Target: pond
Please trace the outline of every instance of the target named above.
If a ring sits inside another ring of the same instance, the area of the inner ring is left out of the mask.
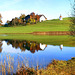
[[[75,47],[68,47],[63,45],[65,44],[62,44],[63,47],[61,49],[61,45],[50,45],[39,43],[38,43],[34,41],[20,40],[0,40],[0,66],[2,61],[3,64],[4,60],[8,66],[8,62],[7,64],[8,60],[10,64],[10,61],[12,62],[11,64],[13,64],[14,68],[14,72],[16,71],[18,64],[19,61],[21,67],[22,65],[22,63],[26,66],[37,68],[36,67],[38,63],[40,69],[41,68],[43,67],[44,69],[53,59],[58,60],[68,60],[72,58],[70,57],[75,57]]]

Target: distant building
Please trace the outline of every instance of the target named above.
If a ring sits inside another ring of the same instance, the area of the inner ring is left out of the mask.
[[[46,21],[48,19],[43,15],[39,15],[37,14],[36,16],[34,12],[30,13],[32,14],[26,16],[25,19],[27,21],[30,19],[35,19],[36,23],[38,20],[39,22]]]
[[[45,21],[48,19],[43,15],[40,15],[40,22]]]
[[[59,20],[63,20],[61,14],[59,17]]]

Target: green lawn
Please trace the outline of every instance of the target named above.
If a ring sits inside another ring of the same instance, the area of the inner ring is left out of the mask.
[[[9,34],[11,35],[8,34],[8,36],[1,36],[2,34],[6,33],[29,33],[39,31],[69,31],[69,27],[71,23],[69,19],[71,18],[65,18],[61,21],[60,21],[57,19],[50,20],[40,23],[39,23],[32,25],[23,26],[9,27],[0,27],[0,33],[3,33],[1,34],[0,34],[0,39],[9,39],[24,40],[35,41],[39,43],[43,43],[47,44],[51,45],[49,44],[53,45],[57,45],[64,44],[64,46],[75,46],[75,37],[67,36],[69,35],[65,36],[55,36],[41,35],[42,36],[38,35],[32,35],[26,34],[28,35],[24,34]]]
[[[75,48],[75,37],[70,36],[66,35],[68,36],[51,36],[45,35],[47,36],[43,35],[36,35],[24,34],[25,35],[21,34],[20,35],[18,34],[17,34],[13,35],[15,34],[11,34],[7,36],[1,36],[0,34],[0,39],[3,40],[4,39],[8,39],[19,40],[23,40],[34,41],[38,43],[42,43],[50,45],[58,45],[63,44],[65,46],[74,46]]]
[[[69,31],[69,27],[71,23],[69,20],[65,19],[61,21],[60,21],[57,19],[53,20],[50,20],[43,22],[32,25],[23,26],[9,27],[0,27],[0,33],[29,33],[39,31]]]

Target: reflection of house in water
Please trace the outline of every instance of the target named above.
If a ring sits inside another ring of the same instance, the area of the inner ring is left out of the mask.
[[[28,50],[32,53],[35,53],[35,51],[42,50],[44,50],[47,46],[47,45],[39,43],[37,43],[33,41],[25,41],[13,40],[10,40],[6,41],[8,46],[10,43],[12,46],[13,47],[22,49],[20,50],[23,51]]]
[[[63,44],[61,44],[60,47],[61,51],[63,48]]]
[[[0,39],[0,52],[2,52],[2,41]]]
[[[47,46],[46,44],[41,44],[40,42],[40,47],[43,51]]]

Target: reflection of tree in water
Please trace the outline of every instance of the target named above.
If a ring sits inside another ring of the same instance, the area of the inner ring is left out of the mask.
[[[2,41],[0,39],[0,52],[2,52]]]
[[[40,43],[37,43],[33,41],[27,41],[15,40],[5,40],[7,41],[7,45],[10,45],[11,43],[12,47],[15,47],[16,49],[19,48],[22,50],[20,51],[25,51],[26,49],[30,51],[31,53],[35,53],[35,51],[42,50],[40,46]],[[46,46],[47,48],[47,45]]]

